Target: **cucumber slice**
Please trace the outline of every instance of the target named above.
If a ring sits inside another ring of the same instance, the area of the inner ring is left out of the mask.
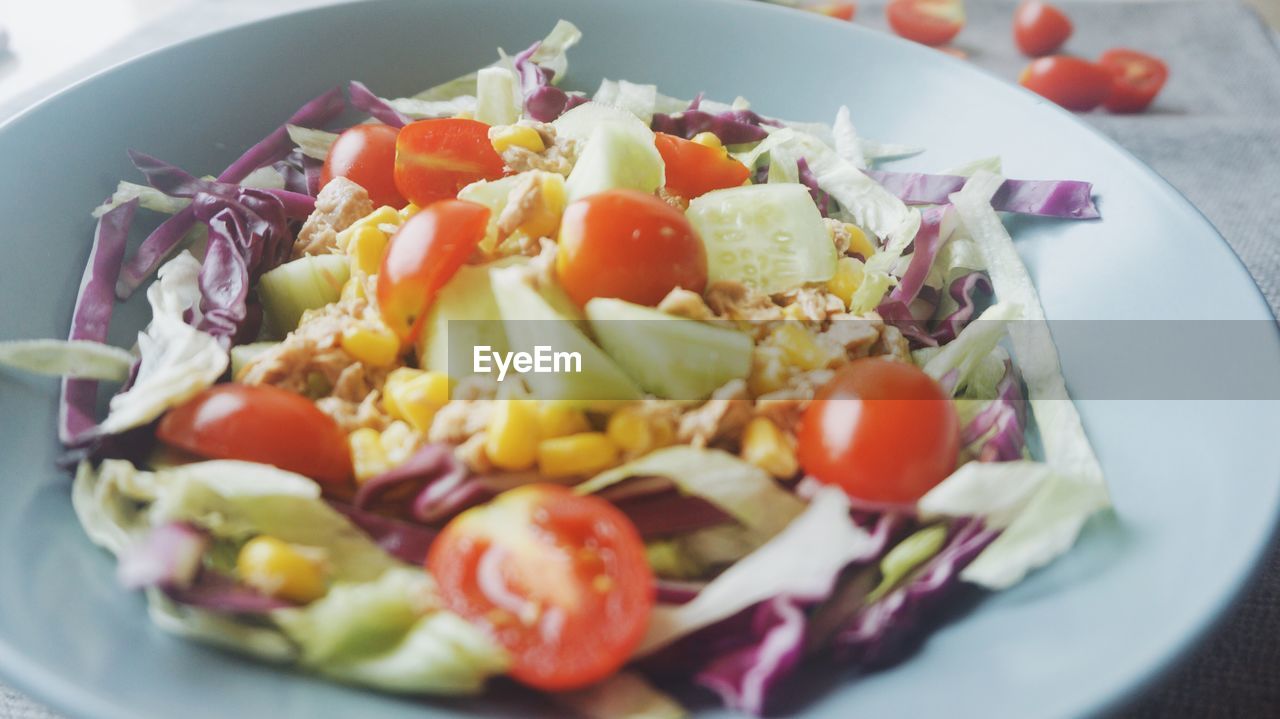
[[[519,119],[521,108],[516,99],[520,97],[515,76],[511,70],[500,67],[486,67],[477,72],[477,104],[474,118],[489,125],[512,125]]]
[[[308,255],[282,265],[264,274],[259,280],[258,291],[266,315],[274,331],[282,336],[296,328],[302,315],[306,310],[318,308],[338,300],[343,286],[350,276],[348,261],[344,255]]]
[[[687,216],[701,237],[707,252],[709,281],[735,280],[768,293],[780,292],[808,282],[822,282],[831,278],[836,270],[837,253],[820,214],[807,189],[801,184],[772,183],[715,190],[695,199],[690,203]]]
[[[578,407],[607,410],[618,402],[639,399],[644,394],[604,351],[592,343],[572,318],[558,311],[537,291],[525,283],[518,268],[501,268],[490,271],[492,288],[505,328],[510,351],[535,355],[540,347],[548,348],[542,352],[578,353],[580,371],[525,372],[522,376],[537,398],[547,400],[561,400]]]
[[[552,122],[558,138],[572,139],[581,142],[586,140],[596,128],[604,124],[617,123],[634,128],[649,130],[648,126],[631,113],[623,109],[596,102],[586,102],[564,113]]]
[[[231,375],[233,380],[237,379],[244,367],[265,352],[280,344],[278,342],[258,342],[234,346],[230,351]]]
[[[456,380],[473,374],[471,352],[474,346],[488,345],[498,352],[508,352],[508,344],[490,279],[490,271],[495,268],[527,263],[529,259],[522,257],[512,257],[483,265],[464,265],[440,290],[429,309],[418,348],[420,364],[423,369],[445,372]],[[450,354],[450,344],[459,350],[456,356]]]
[[[566,190],[570,202],[602,191],[613,189],[632,189],[651,194],[665,183],[665,170],[663,160],[655,145],[653,132],[631,114],[618,110],[624,119],[613,119],[597,124],[590,134],[566,182]]]
[[[717,388],[734,379],[745,378],[751,370],[753,343],[750,337],[736,330],[673,316],[653,309],[617,299],[595,298],[586,303],[586,312],[594,334],[601,346],[643,389],[661,398],[685,400],[707,399]]]

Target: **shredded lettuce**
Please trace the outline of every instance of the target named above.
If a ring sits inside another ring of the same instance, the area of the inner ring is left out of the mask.
[[[294,125],[286,125],[286,129],[291,140],[301,151],[303,155],[322,161],[326,159],[330,148],[337,138],[339,134],[312,128],[302,127]]]
[[[554,82],[558,82],[568,70],[567,51],[581,40],[581,32],[573,23],[560,19],[548,35],[540,42],[531,59],[535,63],[552,71]],[[427,89],[413,96],[414,100],[442,102],[465,96],[477,96],[478,72],[471,72]],[[511,59],[501,52],[500,59],[488,67],[504,67],[511,70]],[[397,101],[391,101],[392,106],[407,114],[414,114],[397,105]]]
[[[678,445],[658,450],[621,466],[601,473],[574,489],[581,494],[594,493],[630,477],[656,476],[669,478],[682,492],[704,498],[765,538],[773,536],[804,511],[803,502],[777,484],[766,472],[722,450],[699,448],[686,445]]]
[[[625,110],[633,114],[647,125],[651,124],[658,105],[658,94],[656,86],[648,84],[637,84],[622,80],[616,81],[604,79],[592,99],[593,102]]]
[[[132,354],[125,350],[97,342],[85,340],[70,340],[64,341],[43,339],[0,342],[0,365],[44,375],[96,380],[123,381],[128,377],[134,358]]]
[[[126,181],[121,181],[109,200],[91,211],[94,218],[99,218],[111,210],[132,200],[138,200],[140,207],[165,214],[173,214],[187,207],[190,203],[190,199],[172,197],[150,186]]]

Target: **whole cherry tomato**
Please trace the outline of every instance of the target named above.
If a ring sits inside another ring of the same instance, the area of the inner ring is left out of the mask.
[[[632,190],[619,189],[598,193],[569,204],[564,213],[560,230],[556,270],[561,284],[572,299],[581,306],[594,297],[611,297],[654,307],[676,286],[700,293],[707,283],[707,260],[704,246],[684,214],[655,196]]]
[[[1013,26],[1015,42],[1021,51],[1027,56],[1037,57],[1054,53],[1067,41],[1073,31],[1073,25],[1066,15],[1058,8],[1041,0],[1025,0],[1015,9]]]
[[[1117,48],[1108,51],[1101,56],[1099,64],[1111,74],[1112,81],[1110,91],[1103,105],[1109,111],[1119,113],[1135,113],[1147,109],[1168,79],[1168,69],[1164,62],[1155,57],[1129,49]]]
[[[886,7],[886,17],[890,26],[897,35],[931,47],[945,44],[953,39],[965,25],[966,19],[962,0],[891,0]]]
[[[484,624],[513,658],[512,676],[527,685],[552,692],[587,686],[612,674],[627,662],[645,634],[655,598],[654,578],[646,558],[644,543],[630,521],[615,507],[599,497],[577,495],[560,485],[534,484],[510,490],[489,503],[463,512],[446,526],[430,548],[427,565],[448,608],[466,618]]]
[[[341,489],[352,480],[352,465],[345,434],[333,419],[306,397],[273,386],[233,384],[214,385],[165,414],[157,427],[157,436],[164,443],[206,458],[240,460],[268,464],[312,478],[329,488]]]
[[[415,121],[400,129],[396,145],[394,172],[394,182],[400,193],[415,205],[424,206],[442,199],[453,199],[463,187],[476,181],[498,179],[504,174],[504,163],[488,139],[489,125],[475,120],[459,118],[442,118]]]
[[[823,483],[840,486],[852,497],[869,502],[899,504],[913,503],[955,470],[959,449],[959,424],[953,401],[932,378],[914,365],[882,358],[865,358],[849,363],[821,388],[804,413],[798,434],[798,458],[804,471]]]
[[[407,202],[396,188],[394,170],[398,129],[391,126],[371,123],[356,125],[341,133],[330,148],[321,171],[320,183],[322,188],[334,177],[344,177],[363,187],[369,195],[375,207],[387,205],[397,208],[403,207]]]
[[[1035,59],[1024,70],[1019,79],[1021,85],[1067,109],[1080,112],[1092,110],[1106,99],[1111,90],[1112,81],[1109,73],[1100,66],[1086,60],[1070,56],[1060,55]]]

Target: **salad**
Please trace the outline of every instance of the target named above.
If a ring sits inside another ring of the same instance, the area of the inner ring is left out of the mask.
[[[513,679],[582,716],[675,716],[710,699],[758,715],[779,706],[806,665],[874,668],[904,659],[967,588],[1001,591],[1069,549],[1087,518],[1110,503],[1100,469],[1066,389],[1036,291],[1001,220],[1001,211],[1078,220],[1098,217],[1087,182],[1006,180],[995,157],[934,175],[884,170],[883,163],[920,150],[859,137],[846,107],[829,124],[783,120],[755,112],[745,100],[671,99],[654,86],[606,79],[592,96],[559,88],[578,29],[564,21],[527,50],[412,97],[384,99],[359,82],[321,94],[216,176],[199,177],[140,151],[129,152],[143,182],[123,181],[102,206],[67,340],[23,340],[0,344],[4,364],[63,377],[58,431],[75,472],[71,499],[88,538],[116,556],[121,584],[145,592],[152,620],[164,630],[379,691],[429,695],[474,694]],[[129,350],[105,343],[114,304],[144,286],[152,319]],[[131,252],[126,241],[140,208],[164,218]],[[104,417],[95,411],[101,382],[118,383]]]

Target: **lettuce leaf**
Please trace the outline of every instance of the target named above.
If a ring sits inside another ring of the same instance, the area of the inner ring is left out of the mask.
[[[291,140],[301,151],[303,155],[322,161],[326,159],[330,148],[337,138],[339,134],[312,128],[301,127],[294,125],[286,125],[286,129]]]
[[[89,340],[70,340],[64,341],[43,339],[0,342],[0,365],[44,375],[120,382],[127,380],[134,358],[129,351]]]

